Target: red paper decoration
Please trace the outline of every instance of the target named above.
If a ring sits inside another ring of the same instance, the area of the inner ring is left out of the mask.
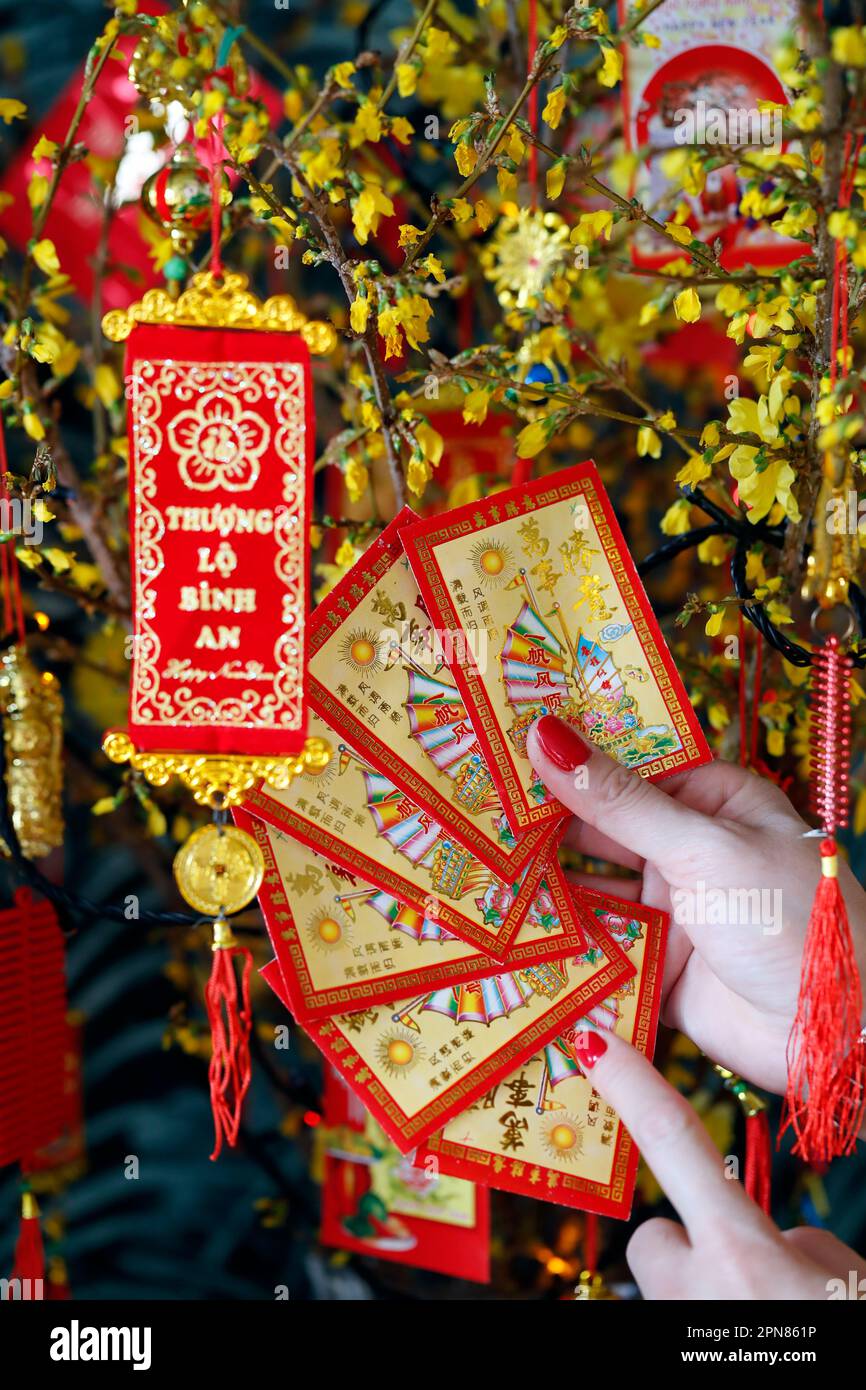
[[[299,335],[139,324],[131,333],[127,353],[130,465],[130,518],[134,627],[128,733],[137,749],[280,757],[299,753],[306,731],[305,674],[313,415],[308,348]]]
[[[28,888],[17,890],[12,907],[0,913],[0,995],[4,1004],[0,1020],[0,1167],[17,1162],[27,1172],[38,1165],[37,1152],[58,1139],[64,1131],[69,1110],[65,1090],[65,1059],[69,1035],[67,1012],[63,941],[53,908],[48,902],[37,902]]]

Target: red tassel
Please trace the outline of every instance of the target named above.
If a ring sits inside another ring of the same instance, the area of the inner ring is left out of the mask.
[[[13,1296],[28,1301],[42,1300],[44,1296],[45,1261],[38,1205],[31,1193],[25,1192],[22,1196],[21,1218],[12,1271],[10,1278],[16,1291]]]
[[[835,840],[828,838],[821,842],[822,877],[815,896],[804,949],[799,1003],[788,1047],[788,1083],[781,1132],[791,1127],[797,1137],[793,1152],[809,1163],[828,1164],[834,1157],[852,1154],[866,1109],[866,1047],[861,1034],[862,990],[844,898],[838,885],[838,860]]]
[[[842,652],[838,638],[833,634],[813,656],[812,683],[811,740],[813,807],[826,837],[821,844],[821,879],[815,896],[804,946],[798,1007],[788,1046],[788,1083],[780,1135],[790,1126],[797,1137],[793,1152],[813,1165],[827,1165],[834,1157],[852,1154],[866,1108],[866,1044],[862,1027],[862,989],[847,912],[838,881],[838,854],[834,831],[848,824],[850,736],[851,730],[850,679],[852,660]]]
[[[233,1148],[237,1142],[243,1101],[250,1084],[251,1072],[249,1041],[251,1030],[250,979],[253,957],[249,950],[239,947],[226,921],[217,920],[214,924],[213,965],[205,996],[212,1038],[212,1055],[209,1070],[210,1095],[215,1131],[215,1147],[210,1159],[215,1160],[220,1154],[224,1140]],[[240,1002],[233,958],[236,954],[244,956]]]
[[[747,1113],[745,1124],[745,1140],[746,1144],[744,1185],[747,1193],[766,1214],[770,1216],[771,1202],[771,1140],[769,1122],[764,1109]]]

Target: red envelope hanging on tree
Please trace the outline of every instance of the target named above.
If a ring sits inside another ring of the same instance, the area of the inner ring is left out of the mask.
[[[306,741],[306,667],[310,513],[314,432],[309,353],[330,351],[335,340],[331,325],[308,322],[287,295],[260,302],[247,291],[245,276],[203,273],[176,302],[163,291],[152,291],[128,311],[108,315],[103,326],[110,339],[127,339],[126,374],[129,445],[131,562],[134,618],[128,735],[109,735],[105,749],[114,760],[165,755],[176,772],[178,755],[204,755],[243,764],[249,774],[268,777],[266,763],[299,757]]]

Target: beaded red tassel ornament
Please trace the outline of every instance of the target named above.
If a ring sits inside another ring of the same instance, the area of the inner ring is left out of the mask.
[[[851,659],[842,651],[838,638],[832,635],[813,656],[811,738],[813,810],[822,825],[821,878],[812,908],[804,949],[798,1007],[788,1045],[788,1083],[780,1135],[790,1126],[796,1137],[793,1152],[815,1166],[853,1152],[866,1107],[866,1044],[862,1022],[862,988],[845,904],[838,881],[838,852],[834,833],[848,823],[851,715],[850,702]]]

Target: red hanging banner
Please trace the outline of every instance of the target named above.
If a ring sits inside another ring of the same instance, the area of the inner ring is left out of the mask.
[[[296,755],[304,745],[306,726],[305,670],[309,569],[309,513],[312,484],[313,410],[308,347],[300,336],[219,328],[137,325],[129,337],[126,362],[130,464],[130,521],[134,627],[128,733],[137,749],[277,757]]]

